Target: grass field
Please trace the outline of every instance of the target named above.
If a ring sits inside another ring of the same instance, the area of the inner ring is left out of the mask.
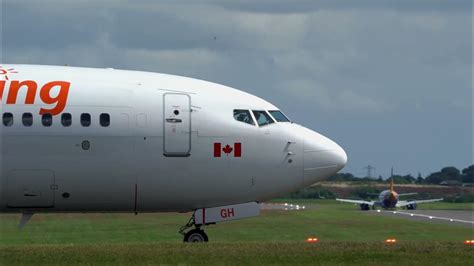
[[[264,211],[260,217],[224,223],[205,228],[211,242],[203,245],[182,244],[182,238],[177,232],[178,228],[186,222],[190,214],[140,214],[136,216],[132,214],[47,214],[35,215],[28,225],[21,231],[16,228],[20,215],[9,214],[0,216],[0,265],[35,264],[177,264],[309,264],[338,265],[352,263],[364,265],[389,264],[471,265],[474,261],[474,248],[463,244],[464,239],[474,239],[474,232],[470,227],[407,220],[403,218],[371,215],[357,210],[350,204],[340,204],[333,201],[292,201],[304,204],[312,208],[302,211]],[[398,238],[398,243],[393,246],[386,246],[382,241],[391,237]],[[321,240],[316,244],[304,243],[308,236],[314,236]],[[449,205],[448,207],[463,208]]]
[[[474,204],[472,203],[457,203],[441,202],[438,202],[434,203],[429,203],[419,204],[417,208],[421,210],[425,210],[423,209],[430,210],[440,209],[443,210],[473,210],[474,208]]]
[[[254,265],[282,264],[291,265],[345,265],[349,264],[366,265],[472,265],[473,258],[472,248],[460,246],[455,243],[438,242],[421,245],[414,243],[406,243],[391,247],[381,245],[377,243],[362,243],[332,242],[313,245],[304,244],[300,243],[210,243],[202,245],[190,245],[171,243],[143,244],[131,244],[67,245],[37,246],[28,248],[10,247],[1,248],[0,259],[5,265],[40,264],[53,264],[60,265],[83,264],[117,265],[154,264],[233,265],[237,264]]]

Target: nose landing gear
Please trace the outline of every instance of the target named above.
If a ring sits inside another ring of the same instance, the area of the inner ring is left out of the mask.
[[[187,224],[180,228],[179,233],[184,236],[183,242],[208,242],[208,237],[204,231],[200,228],[206,225],[215,224],[218,222],[222,222],[246,218],[258,216],[260,213],[260,205],[256,202],[248,202],[239,204],[207,208],[196,209]],[[186,231],[190,228],[195,227],[187,232]]]
[[[183,241],[183,242],[187,243],[188,242],[196,243],[203,242],[208,242],[208,237],[206,233],[201,229],[201,225],[196,225],[195,220],[195,214],[194,212],[188,223],[180,228],[179,233],[184,236]],[[186,233],[184,232],[189,228],[194,226],[195,228],[191,230]]]
[[[201,229],[199,228],[195,228],[186,233],[184,237],[183,242],[208,242],[208,237],[206,233]]]

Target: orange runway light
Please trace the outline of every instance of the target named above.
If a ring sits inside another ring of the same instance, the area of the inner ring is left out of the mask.
[[[385,242],[387,244],[394,244],[398,241],[396,239],[390,238],[388,239],[386,239]]]
[[[319,240],[317,238],[313,237],[308,237],[310,238],[307,238],[306,242],[309,243],[317,243]]]
[[[474,240],[468,240],[464,241],[464,244],[467,245],[474,245]]]

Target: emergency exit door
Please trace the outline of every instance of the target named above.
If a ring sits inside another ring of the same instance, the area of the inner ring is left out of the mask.
[[[172,93],[168,93],[163,96],[164,105],[164,112],[163,110],[164,117],[163,121],[164,125],[164,155],[166,156],[185,157],[190,155],[191,149],[191,100],[189,95],[185,94]]]

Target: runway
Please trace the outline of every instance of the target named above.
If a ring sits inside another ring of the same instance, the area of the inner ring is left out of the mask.
[[[374,210],[361,212],[362,213],[368,213],[372,215],[380,215],[406,218],[415,221],[442,223],[456,225],[460,225],[465,227],[474,228],[474,210]],[[309,205],[282,203],[260,203],[261,210],[270,210],[293,211],[302,211],[310,209],[312,210],[317,209],[317,205],[310,204]]]
[[[467,227],[474,228],[474,210],[399,210],[395,210],[391,211],[385,210],[378,210],[376,211],[370,211],[370,213],[380,215],[401,217],[417,221],[430,222],[444,223],[449,224],[466,226]]]
[[[261,203],[260,206],[261,210],[281,210],[288,211],[305,210],[307,207],[304,205],[295,204],[283,203]]]

